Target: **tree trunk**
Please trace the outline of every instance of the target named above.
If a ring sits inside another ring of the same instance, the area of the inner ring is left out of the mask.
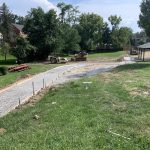
[[[5,52],[5,62],[7,59],[7,54]]]

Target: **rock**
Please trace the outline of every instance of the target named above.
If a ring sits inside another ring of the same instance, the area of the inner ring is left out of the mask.
[[[55,105],[56,103],[57,102],[52,102],[52,105]]]
[[[33,118],[33,119],[38,120],[41,118],[37,115],[36,114]]]
[[[149,92],[146,91],[142,93],[145,95],[149,95]]]

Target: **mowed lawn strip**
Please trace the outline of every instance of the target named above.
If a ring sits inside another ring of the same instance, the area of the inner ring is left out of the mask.
[[[112,60],[116,60],[126,55],[126,52],[124,51],[118,51],[116,52],[111,52],[103,53],[99,53],[89,54],[88,57],[89,60],[96,60],[94,59],[99,60],[97,59],[101,60],[105,60],[105,61],[109,60],[107,61]]]
[[[20,150],[50,150],[48,149],[55,150],[86,150],[84,149],[93,150],[148,150],[150,147],[150,108],[149,110],[150,102],[150,84],[149,80],[150,68],[150,63],[138,63],[129,65],[121,66],[111,72],[104,73],[91,78],[85,78],[81,80],[68,83],[61,87],[60,88],[51,90],[37,103],[21,109],[6,116],[0,119],[1,136],[0,137],[0,149],[5,150],[11,149]],[[92,83],[87,90],[82,82],[92,81]],[[34,119],[35,114],[40,117],[38,120]],[[1,132],[4,130],[5,128],[5,132]]]

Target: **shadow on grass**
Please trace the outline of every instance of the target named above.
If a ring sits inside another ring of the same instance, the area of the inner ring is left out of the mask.
[[[150,63],[136,63],[134,64],[129,64],[118,66],[116,69],[116,71],[122,71],[133,70],[137,70],[141,69],[150,68]]]
[[[16,59],[7,59],[6,61],[4,60],[0,60],[0,65],[12,65],[16,64]]]

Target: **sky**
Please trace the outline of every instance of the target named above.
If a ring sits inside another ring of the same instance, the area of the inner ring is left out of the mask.
[[[122,17],[122,21],[121,25],[123,26],[127,26],[133,29],[134,32],[136,32],[140,31],[140,27],[139,29],[137,22],[139,18],[140,10],[140,5],[142,0],[0,0],[0,5],[5,2],[8,6],[11,11],[16,14],[25,16],[27,13],[31,8],[35,8],[39,6],[43,8],[46,12],[47,11],[52,8],[52,9],[56,9],[56,6],[58,2],[63,2],[71,4],[75,6],[79,6],[79,8],[80,12],[85,13],[89,13],[87,12],[93,13],[91,12],[98,14],[103,17],[106,22],[108,18],[111,15],[117,15]]]

